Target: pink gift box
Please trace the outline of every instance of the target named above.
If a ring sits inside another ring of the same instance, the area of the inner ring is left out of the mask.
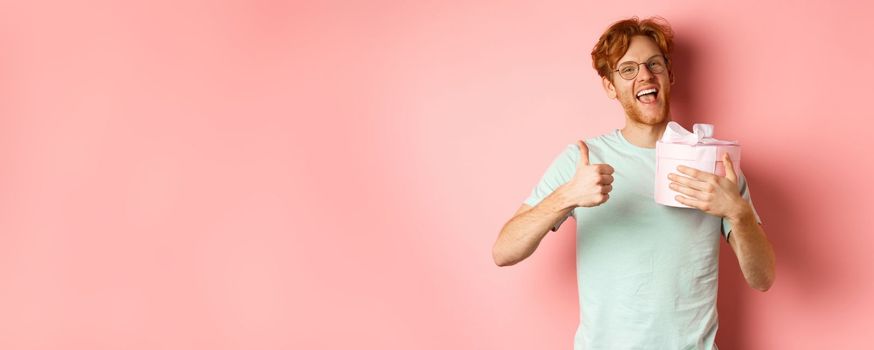
[[[670,180],[667,175],[672,172],[684,176],[688,176],[677,171],[677,166],[682,165],[722,176],[726,176],[722,159],[724,154],[728,153],[732,161],[735,173],[739,175],[741,156],[741,147],[736,141],[725,141],[712,138],[713,126],[709,124],[695,124],[691,133],[675,122],[669,122],[664,135],[656,144],[656,171],[654,197],[656,202],[665,205],[686,208],[690,207],[675,201],[675,196],[681,194],[669,188]]]

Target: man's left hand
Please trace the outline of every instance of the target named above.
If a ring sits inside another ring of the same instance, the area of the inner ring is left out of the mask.
[[[739,219],[747,209],[748,203],[741,197],[738,184],[738,178],[729,155],[725,152],[723,160],[726,176],[720,176],[707,172],[680,165],[677,169],[679,172],[688,176],[671,173],[667,177],[672,181],[669,185],[671,189],[682,194],[675,197],[678,202],[700,210],[712,215],[734,219]]]

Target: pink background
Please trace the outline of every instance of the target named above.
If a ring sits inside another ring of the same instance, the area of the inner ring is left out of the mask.
[[[741,140],[753,197],[778,257],[777,282],[765,295],[745,286],[732,252],[723,244],[719,305],[722,319],[718,342],[722,349],[834,349],[868,347],[874,303],[871,186],[874,64],[872,6],[841,0],[791,5],[778,1],[589,3],[549,1],[285,2],[264,0],[120,2],[94,0],[85,2],[3,1],[0,20],[0,349],[570,349],[578,318],[572,224],[548,236],[533,257],[514,267],[497,268],[489,253],[500,228],[522,202],[554,156],[574,140],[600,134],[624,125],[621,107],[603,94],[588,54],[600,33],[612,22],[632,14],[665,16],[677,32],[674,116],[688,128],[692,121],[716,123],[716,137]]]

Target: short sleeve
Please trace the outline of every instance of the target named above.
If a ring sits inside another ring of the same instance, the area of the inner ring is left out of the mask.
[[[575,173],[577,164],[580,158],[580,148],[575,144],[570,144],[556,157],[531,192],[531,193],[524,203],[534,207],[559,187],[572,179]],[[573,209],[568,215],[556,222],[551,230],[556,231],[568,217],[573,214]]]
[[[757,212],[753,204],[748,184],[742,170],[741,170],[738,175],[739,176],[740,190],[742,198],[746,200],[750,205],[752,209],[757,222],[757,223],[762,224],[762,221]],[[729,220],[725,218],[722,218],[722,232],[727,240],[730,234],[731,230],[731,225]]]

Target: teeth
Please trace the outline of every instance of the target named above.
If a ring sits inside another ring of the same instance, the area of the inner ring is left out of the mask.
[[[650,88],[652,89],[646,89],[639,92],[636,96],[639,97],[645,94],[652,93],[654,93],[658,91],[654,88]]]

